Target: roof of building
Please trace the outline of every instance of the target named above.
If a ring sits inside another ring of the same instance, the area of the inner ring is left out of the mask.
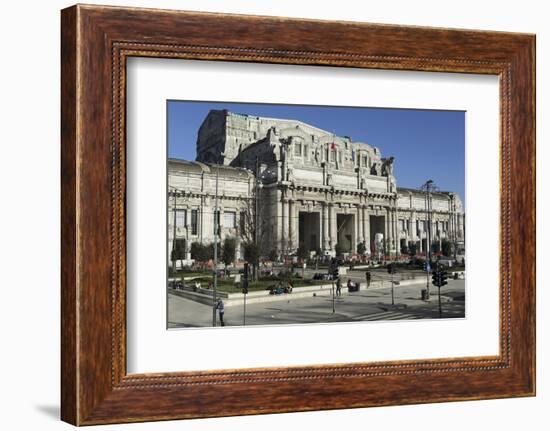
[[[253,178],[252,172],[245,168],[233,167],[225,165],[208,164],[196,161],[189,161],[187,160],[170,158],[168,161],[169,166],[169,170],[175,170],[180,169],[184,170],[186,174],[205,174],[213,175],[218,174],[220,178],[241,179],[246,179]]]
[[[403,187],[397,187],[398,194],[400,192],[406,193],[405,192],[420,194],[424,195],[426,192],[420,189],[411,188]],[[434,195],[438,195],[448,197],[451,195],[457,195],[458,197],[458,193],[454,192],[446,191],[437,190],[439,191],[432,191],[431,194]]]
[[[259,116],[235,112],[225,109],[220,111],[228,115],[247,117],[262,120],[266,120],[275,122],[288,123],[292,124],[286,129],[281,129],[281,131],[287,131],[295,127],[301,128],[302,132],[308,133],[307,129],[312,129],[323,135],[330,136],[343,142],[347,141],[351,144],[359,146],[363,146],[374,149],[379,152],[379,149],[365,142],[354,142],[350,136],[339,136],[334,133],[308,123],[294,119]]]

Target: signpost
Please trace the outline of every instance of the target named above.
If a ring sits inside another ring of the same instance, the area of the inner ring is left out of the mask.
[[[248,292],[249,285],[248,268],[248,264],[249,263],[245,262],[243,272],[244,272],[243,277],[243,285],[242,289],[243,297],[243,326],[246,326],[246,299]]]
[[[337,284],[339,281],[339,269],[338,262],[334,257],[331,262],[331,266],[332,280],[332,312],[334,315],[335,311],[335,280]]]
[[[387,266],[388,272],[391,276],[391,288],[392,302],[392,306],[395,305],[394,294],[394,275],[396,272],[396,268],[394,263],[392,263]]]

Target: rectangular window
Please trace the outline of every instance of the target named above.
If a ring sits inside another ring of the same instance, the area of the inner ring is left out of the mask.
[[[239,219],[240,235],[242,236],[245,232],[246,214],[246,212],[241,210]]]
[[[187,211],[184,209],[178,209],[180,210],[176,210],[176,228],[182,228],[186,226],[186,221],[187,223],[186,217]]]
[[[338,153],[338,161],[341,165],[342,161],[342,153],[340,150]]]
[[[191,235],[197,235],[198,231],[198,212],[195,208],[194,210],[191,210]]]
[[[363,156],[362,161],[362,166],[364,167],[368,167],[368,160],[367,156]]]
[[[330,152],[330,162],[335,162],[336,158],[335,152],[336,151],[332,150]]]
[[[304,157],[305,159],[309,159],[309,147],[308,145],[304,145]]]
[[[302,152],[302,144],[300,143],[295,143],[294,146],[294,154],[297,156],[301,156]]]
[[[224,212],[223,225],[226,228],[231,228],[231,229],[235,228],[236,224],[235,225],[236,213],[234,212]]]

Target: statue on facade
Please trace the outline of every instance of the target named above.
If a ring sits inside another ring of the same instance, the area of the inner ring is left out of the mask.
[[[365,174],[361,174],[360,181],[360,189],[366,190],[367,188],[367,179]]]
[[[294,183],[295,177],[294,179],[294,175],[293,168],[292,167],[288,167],[287,170],[287,181]]]
[[[272,151],[274,158],[275,161],[280,161],[282,157],[281,144],[279,139],[276,135],[274,127],[268,130],[268,137],[271,144]]]
[[[332,184],[332,173],[327,173],[326,178],[326,185],[331,186]]]
[[[370,173],[373,175],[379,176],[381,174],[380,163],[378,162],[373,162]]]
[[[388,176],[388,177],[393,175],[393,166],[394,158],[393,156],[391,157],[382,159],[382,176]]]

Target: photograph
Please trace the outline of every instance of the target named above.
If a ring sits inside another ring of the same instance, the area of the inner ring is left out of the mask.
[[[267,325],[291,325],[466,318],[465,163],[465,111],[365,107],[167,100],[167,138],[166,255],[167,329]]]

